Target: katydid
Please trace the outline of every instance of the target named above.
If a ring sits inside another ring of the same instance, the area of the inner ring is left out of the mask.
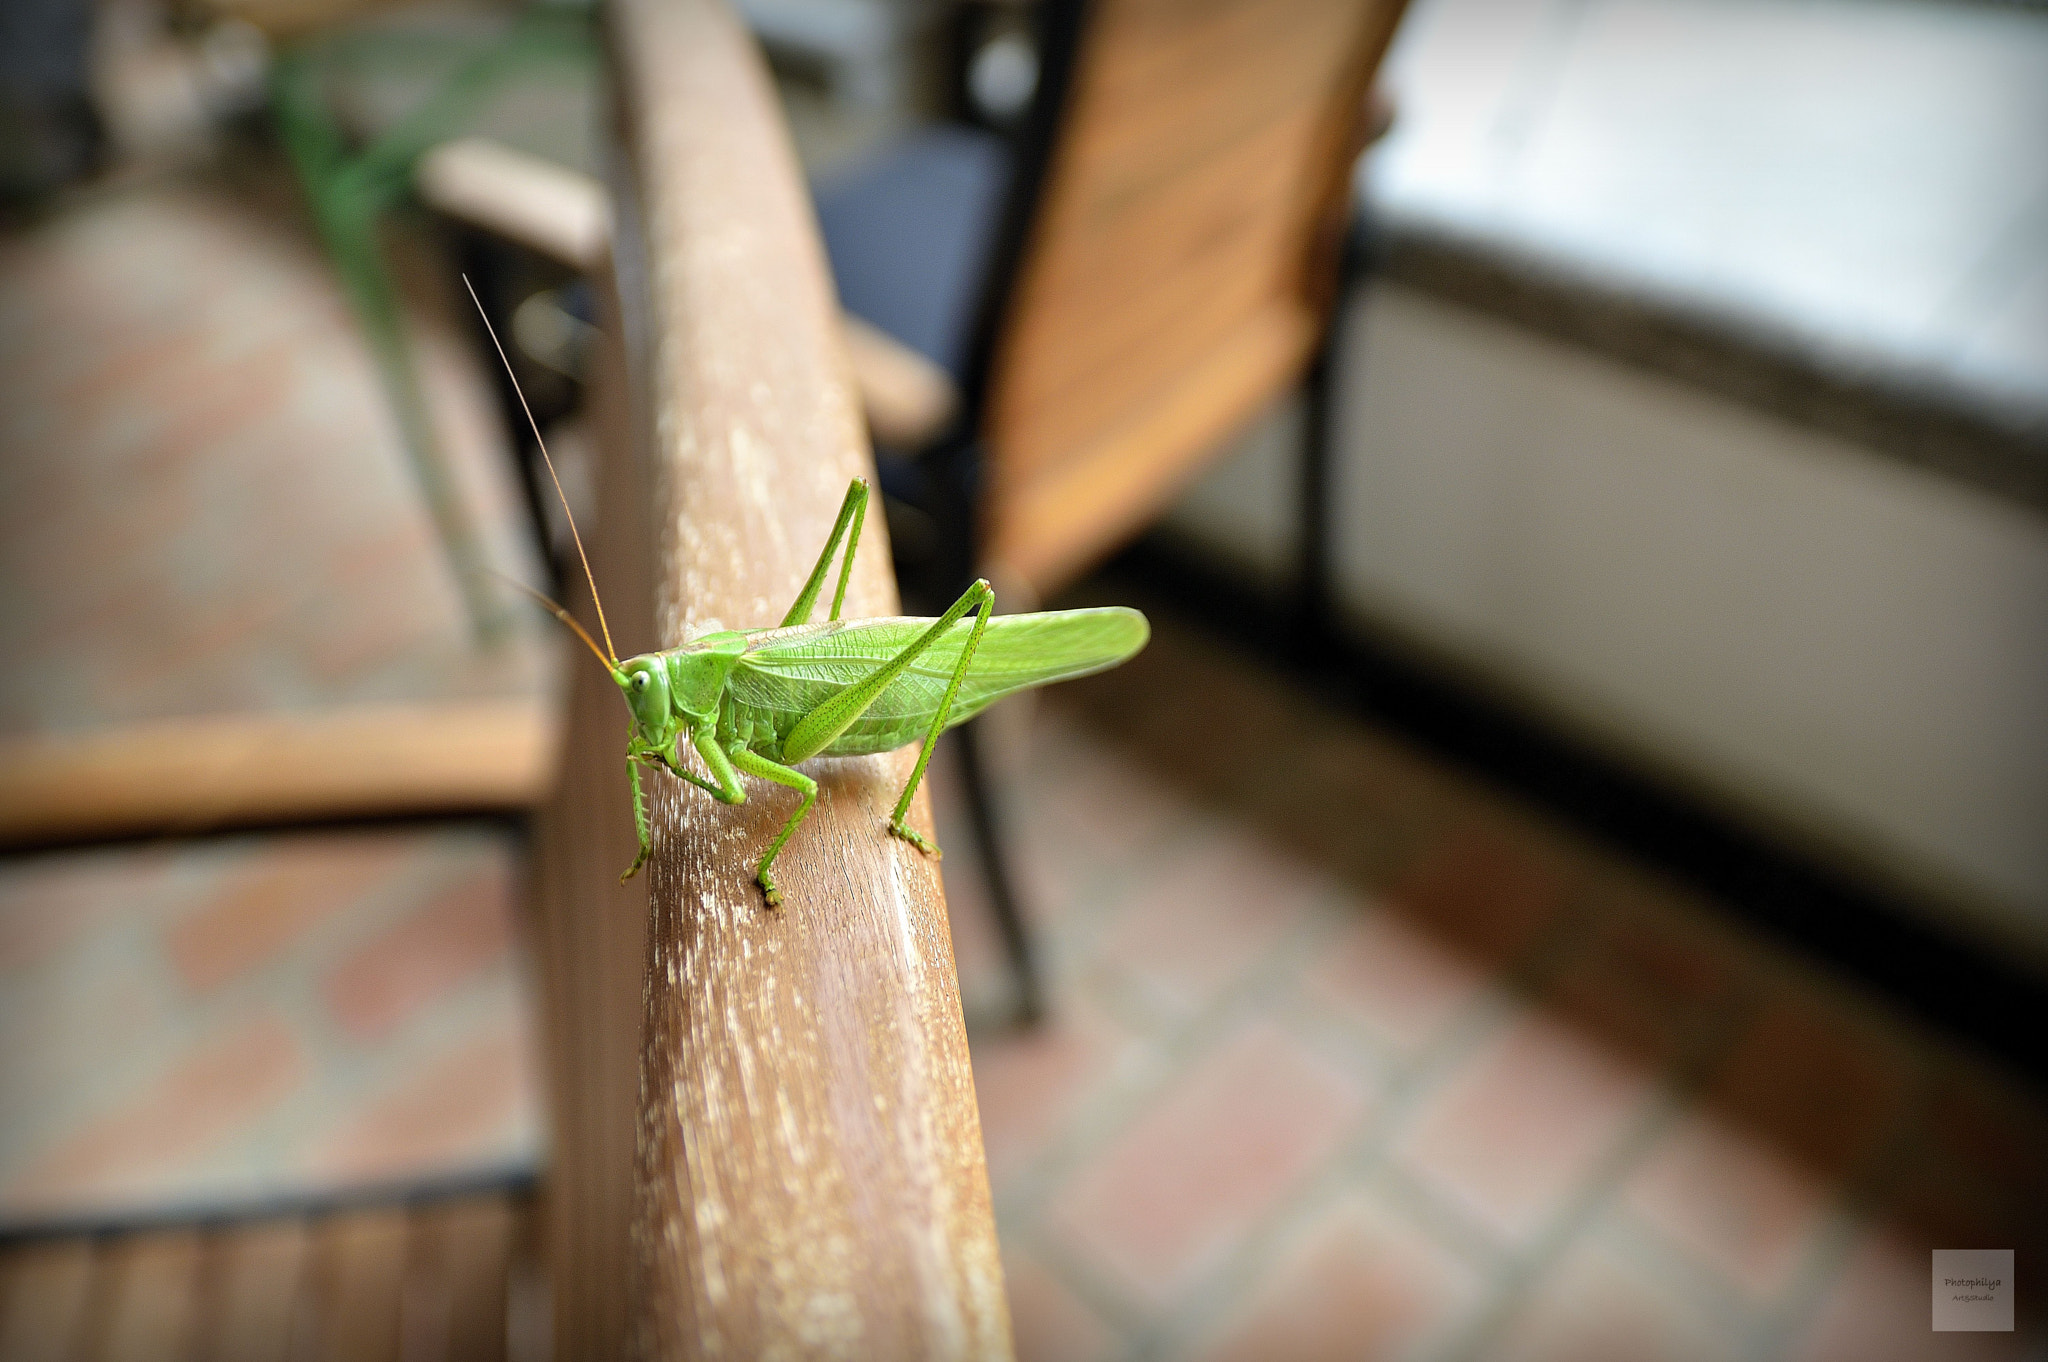
[[[818,785],[795,765],[813,756],[855,756],[887,752],[922,738],[921,752],[889,818],[886,830],[936,858],[940,848],[907,822],[907,813],[939,735],[1014,692],[1110,669],[1138,653],[1149,637],[1149,622],[1133,608],[1109,607],[993,617],[993,590],[985,578],[972,583],[941,617],[839,618],[870,498],[867,482],[852,479],[830,534],[806,582],[777,627],[708,632],[679,647],[621,659],[616,656],[572,513],[569,524],[597,609],[604,649],[560,605],[538,598],[598,657],[627,700],[632,719],[626,756],[639,850],[621,883],[642,869],[653,846],[639,768],[651,764],[731,805],[747,801],[743,774],[795,789],[801,802],[768,846],[753,876],[772,906],[782,901],[770,868],[816,801]],[[828,620],[808,622],[842,542],[844,547]],[[710,776],[700,776],[685,765],[684,743],[696,752]],[[533,430],[551,477],[555,473],[536,424]]]

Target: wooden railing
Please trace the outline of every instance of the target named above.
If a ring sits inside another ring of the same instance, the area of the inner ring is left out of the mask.
[[[938,865],[882,830],[914,753],[813,763],[821,800],[776,866],[786,906],[768,910],[749,872],[794,796],[756,785],[748,805],[728,809],[666,776],[649,774],[656,855],[642,880],[618,886],[633,847],[624,763],[625,712],[612,682],[586,661],[574,686],[562,785],[541,821],[536,850],[536,922],[547,1001],[556,1144],[546,1212],[558,1356],[1008,1358],[1011,1338]],[[603,461],[592,548],[613,632],[622,651],[674,645],[716,621],[732,628],[775,623],[799,588],[851,477],[872,467],[814,219],[765,71],[746,34],[717,0],[617,0],[608,14],[621,152],[616,252],[597,292],[611,304],[591,394]],[[896,611],[885,528],[873,514],[846,604],[854,617]]]

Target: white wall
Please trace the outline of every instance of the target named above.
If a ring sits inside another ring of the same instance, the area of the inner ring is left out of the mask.
[[[1927,901],[2048,955],[2048,521],[1838,440],[1388,284],[1366,294],[1341,379],[1339,590],[1346,609],[1469,668],[1555,717],[1850,862],[1897,877]],[[1252,565],[1285,570],[1298,421],[1291,407],[1274,414],[1175,512],[1175,526]]]

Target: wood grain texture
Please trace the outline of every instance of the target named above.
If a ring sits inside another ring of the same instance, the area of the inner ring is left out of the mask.
[[[534,821],[534,939],[542,996],[551,1121],[551,1167],[544,1188],[544,1253],[556,1358],[622,1358],[628,1333],[633,1179],[637,1123],[649,876],[621,886],[616,878],[637,849],[624,766],[625,717],[616,687],[596,666],[571,666],[562,775]],[[628,410],[628,370],[614,269],[606,263],[592,278],[599,327],[590,369],[590,416],[600,460],[597,523],[583,527],[617,645],[631,653],[652,646],[654,562],[644,462]],[[586,592],[571,592],[572,608],[595,637],[598,624]]]
[[[0,1362],[35,1362],[39,1359],[68,1358],[76,1353],[96,1271],[96,1252],[90,1239],[75,1237],[28,1245],[0,1254]]]
[[[908,749],[884,757],[812,762],[820,802],[777,866],[787,906],[770,911],[750,878],[753,864],[792,804],[786,792],[754,783],[748,805],[727,809],[663,775],[650,779],[654,826],[633,1241],[633,1346],[641,1357],[1008,1358],[1012,1345],[938,865],[883,831],[887,813],[915,755]],[[849,479],[872,471],[829,278],[798,168],[763,65],[738,23],[717,0],[619,0],[609,13],[635,213],[622,215],[620,255],[643,262],[644,294],[627,287],[635,446],[648,458],[656,639],[671,646],[717,622],[735,628],[777,622],[823,543]],[[849,616],[888,614],[897,609],[882,518],[873,507],[846,607]],[[595,756],[616,788],[624,783],[616,735]],[[930,827],[922,798],[912,818]]]
[[[292,1331],[307,1266],[308,1234],[305,1224],[295,1217],[210,1234],[200,1275],[200,1321],[191,1355],[219,1362],[287,1362],[291,1355]]]
[[[994,470],[984,526],[989,558],[1048,592],[1068,582],[1153,516],[1240,425],[1301,375],[1323,330],[1351,168],[1365,140],[1367,89],[1401,10],[1400,0],[1098,0],[1091,6],[1066,117],[998,351],[986,418]]]
[[[191,1342],[200,1312],[201,1237],[197,1231],[180,1230],[118,1239],[101,1251],[82,1347],[75,1355],[83,1362],[155,1362],[184,1355]]]
[[[1028,583],[1058,585],[1076,579],[1099,558],[1162,513],[1220,436],[1249,422],[1266,403],[1295,380],[1316,345],[1321,321],[1306,305],[1281,303],[1248,320],[1228,341],[1177,375],[1164,397],[1127,422],[1111,428],[1089,444],[1087,457],[1068,460],[1012,485],[995,528],[989,557]]]
[[[211,1224],[57,1236],[0,1244],[0,1362],[129,1358],[199,1362],[349,1362],[392,1356],[406,1362],[502,1362],[508,1356],[545,1356],[544,1339],[508,1348],[508,1285],[523,1275],[534,1209],[525,1194],[481,1193],[314,1215],[290,1214]]]
[[[0,845],[142,833],[197,833],[241,825],[331,818],[515,810],[532,806],[549,787],[556,725],[540,701],[479,701],[368,707],[299,714],[239,714],[156,721],[69,735],[38,735],[0,739]]]

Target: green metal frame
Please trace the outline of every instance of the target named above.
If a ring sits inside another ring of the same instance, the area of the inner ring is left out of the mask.
[[[426,150],[462,133],[484,100],[508,79],[537,65],[566,62],[594,64],[598,54],[591,9],[550,3],[526,9],[501,33],[487,38],[385,31],[346,33],[302,45],[282,55],[273,74],[273,107],[283,143],[312,208],[317,230],[374,355],[401,437],[476,632],[484,641],[500,636],[510,615],[490,579],[484,546],[437,440],[405,330],[399,295],[377,240],[380,216],[409,197],[415,163]],[[424,62],[454,66],[453,73],[399,122],[366,146],[352,149],[327,97],[332,77],[350,67]]]

